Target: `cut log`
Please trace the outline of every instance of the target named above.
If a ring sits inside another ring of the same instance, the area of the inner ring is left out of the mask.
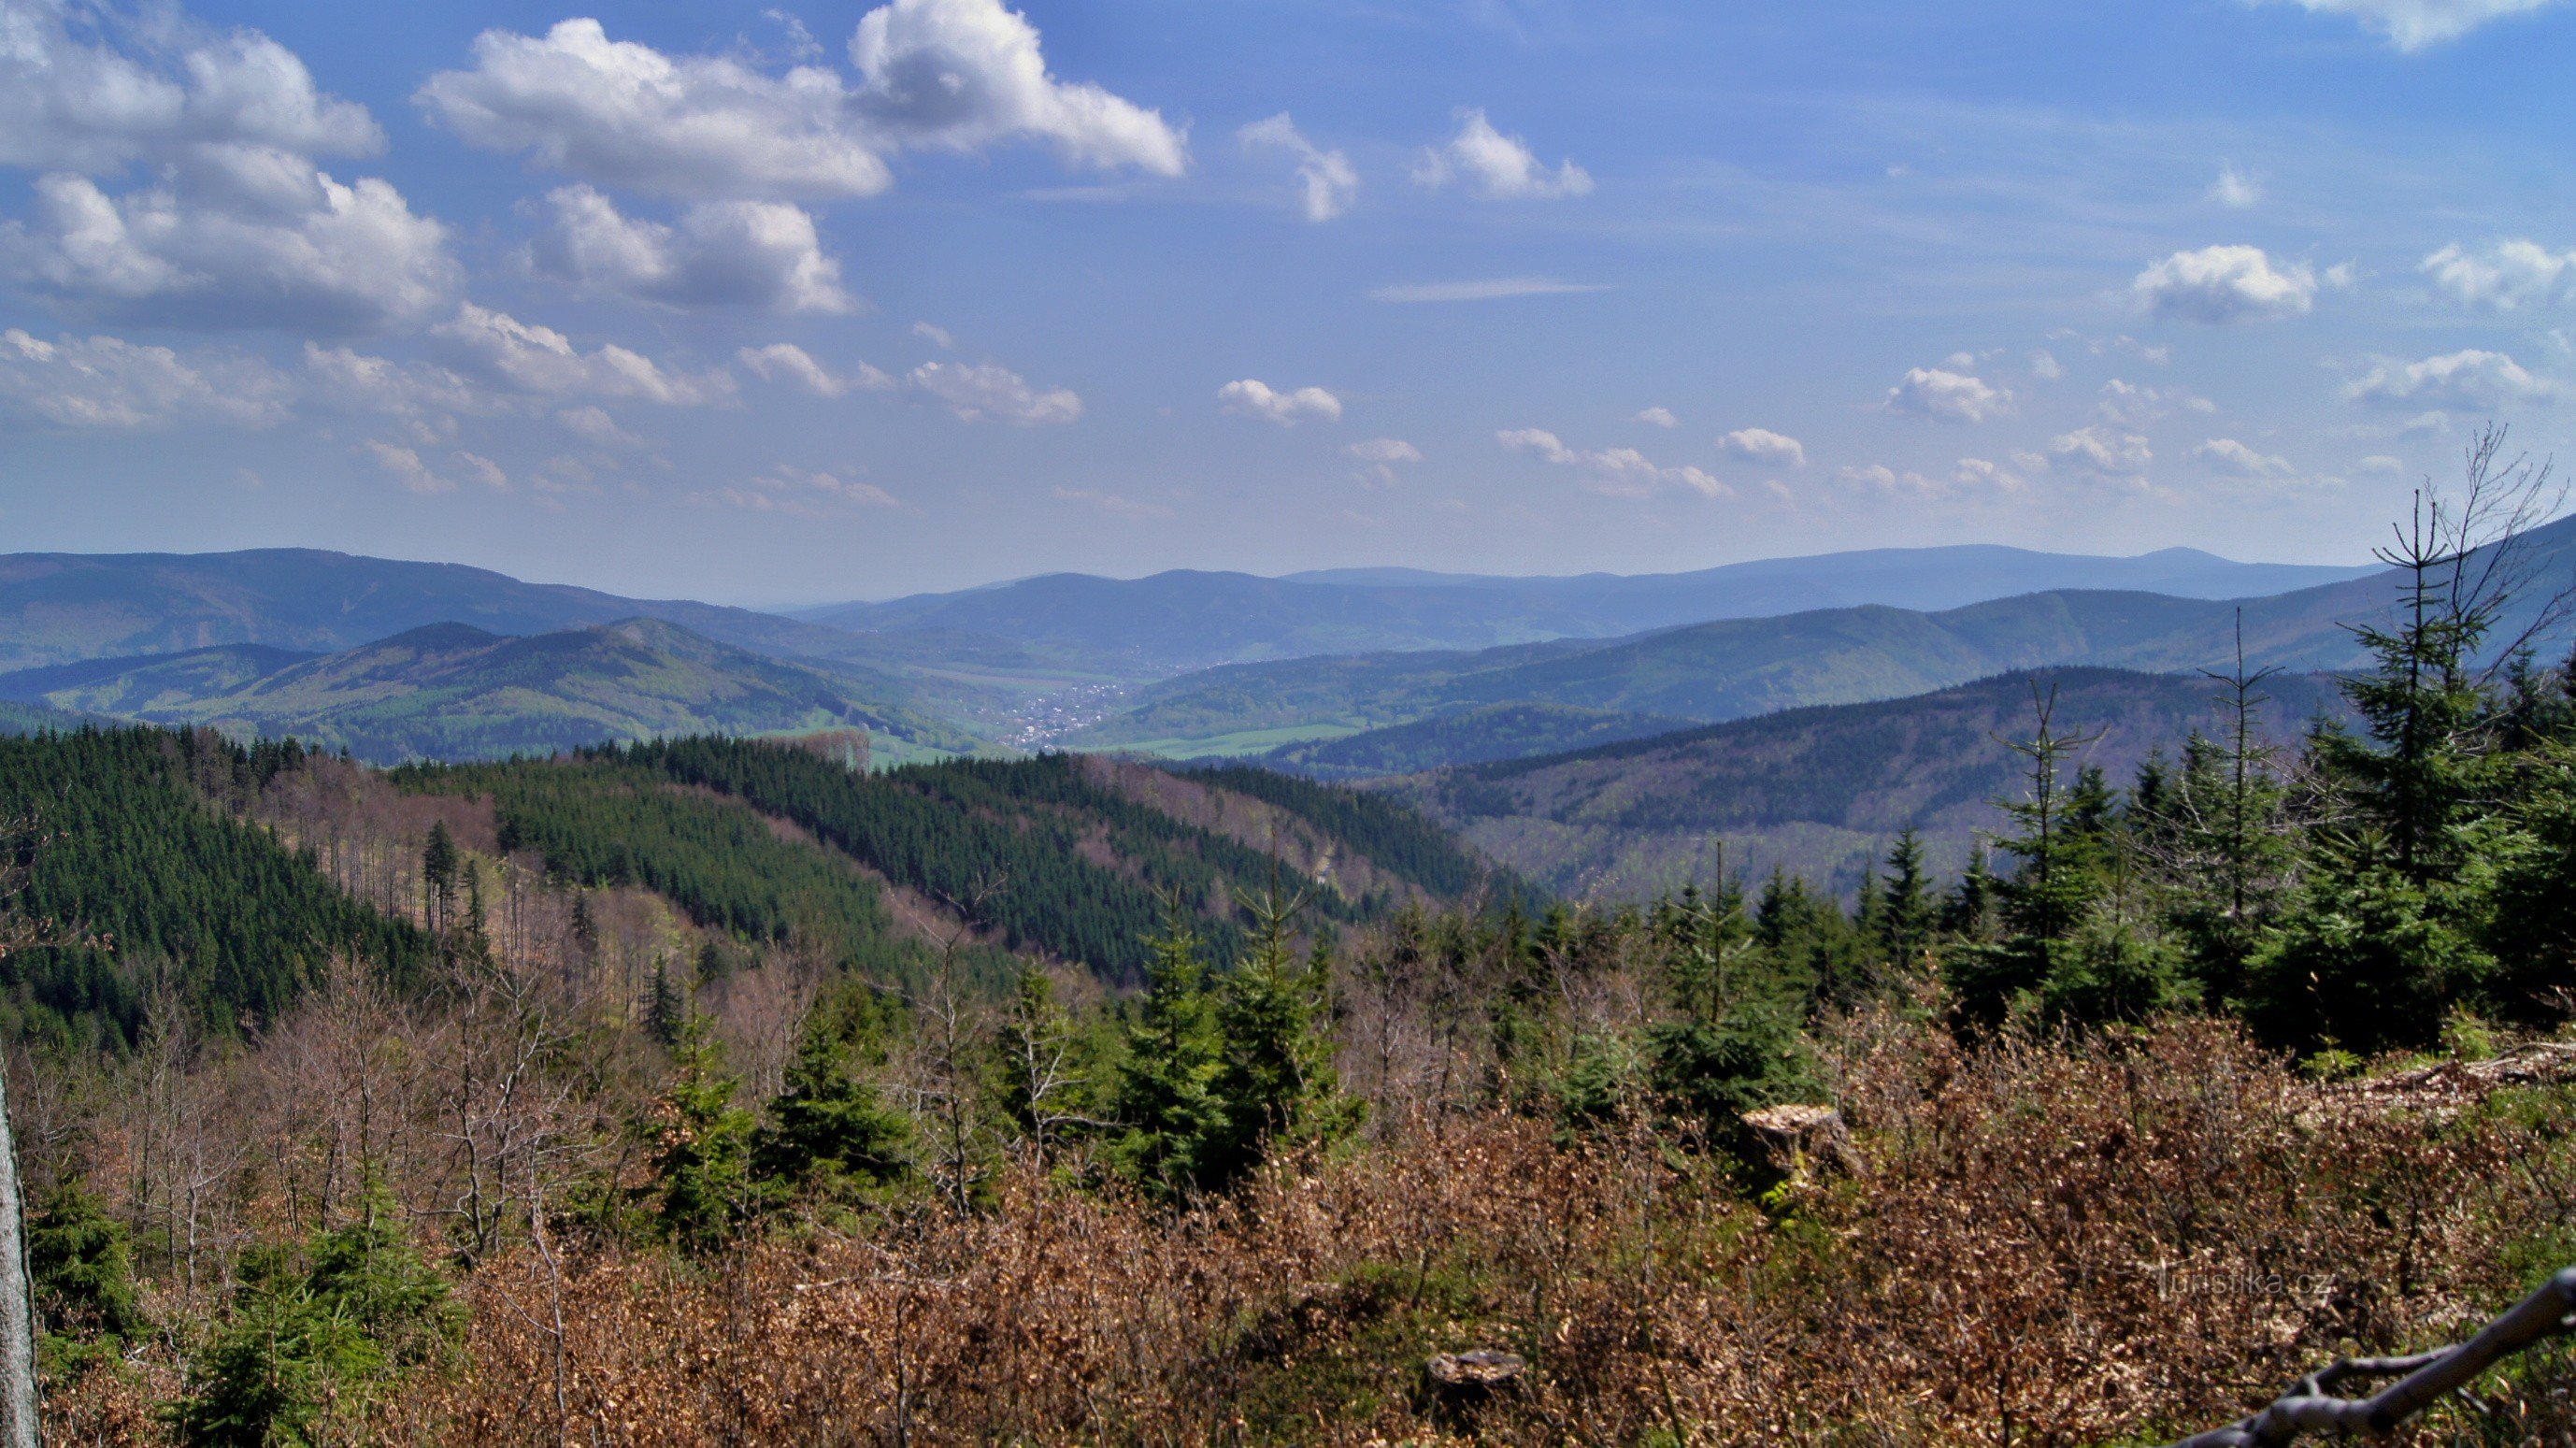
[[[1426,1374],[1436,1395],[1449,1404],[1462,1404],[1478,1401],[1517,1382],[1526,1372],[1527,1362],[1520,1356],[1503,1350],[1488,1348],[1434,1355],[1426,1364]]]
[[[1847,1126],[1839,1110],[1829,1106],[1806,1104],[1784,1104],[1745,1112],[1740,1119],[1755,1134],[1776,1166],[1791,1173],[1810,1169],[1852,1172],[1859,1166]]]

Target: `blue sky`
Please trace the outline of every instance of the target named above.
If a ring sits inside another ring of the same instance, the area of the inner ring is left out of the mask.
[[[2576,191],[2564,101],[2576,7],[2551,0],[2181,0],[2094,4],[1264,3],[1248,0],[596,7],[217,5],[136,9],[0,0],[0,549],[200,549],[292,544],[461,561],[631,593],[773,604],[881,596],[1042,572],[1403,564],[1491,572],[1657,571],[1831,548],[1979,541],[2122,553],[2186,543],[2241,557],[2355,561],[2422,477],[2451,475],[2468,429],[2496,417],[2535,453],[2564,452],[2576,372]]]

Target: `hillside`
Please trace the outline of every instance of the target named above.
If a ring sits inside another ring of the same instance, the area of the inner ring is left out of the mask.
[[[2192,729],[2215,730],[2218,686],[2204,678],[2079,668],[1999,675],[1907,699],[1801,709],[1547,757],[1461,767],[1401,780],[1392,789],[1497,858],[1560,893],[1634,898],[1711,871],[1720,844],[1730,867],[1761,875],[1775,867],[1847,890],[1901,829],[1919,830],[1936,871],[1954,872],[1965,864],[1977,831],[1997,823],[1991,801],[2017,793],[2019,760],[2002,742],[2029,732],[2035,684],[2057,692],[2059,730],[2098,737],[2077,756],[2124,784],[2152,751],[2172,757]],[[2329,678],[2288,674],[2267,682],[2264,722],[2272,742],[2291,745],[2319,713],[2342,718],[2342,703]]]
[[[1547,704],[1496,704],[1356,733],[1282,746],[1256,757],[1267,768],[1324,780],[1361,779],[1566,752],[1689,728],[1690,720]]]
[[[2302,671],[2345,670],[2362,657],[2351,624],[2385,619],[2396,596],[2392,576],[2381,573],[2269,597],[2219,601],[2097,589],[2041,592],[1929,613],[1881,606],[1811,610],[1775,618],[1721,620],[1604,642],[1563,641],[1538,647],[1311,659],[1224,667],[1171,679],[1134,691],[1121,711],[1071,738],[1082,747],[1142,747],[1187,756],[1203,741],[1256,730],[1305,731],[1322,738],[1505,703],[1533,703],[1719,722],[1789,708],[1906,697],[2010,670],[2077,665],[2181,673],[2232,662],[2239,617],[2250,663]],[[2533,585],[2495,632],[2499,639],[2516,637],[2549,592],[2576,576],[2576,519],[2563,519],[2528,534],[2524,545]],[[2564,632],[2543,645],[2551,651],[2565,647]]]
[[[634,618],[609,626],[506,638],[463,624],[429,625],[338,653],[311,657],[248,644],[57,666],[0,676],[0,698],[173,724],[205,724],[240,733],[292,735],[329,749],[347,748],[370,762],[541,754],[612,740],[709,731],[756,733],[857,726],[929,749],[972,747],[959,731],[887,700],[907,693],[898,682],[851,666],[794,664],[716,642],[669,623]]]
[[[1236,662],[1362,652],[1473,649],[1560,637],[1605,638],[1717,619],[1758,617],[1821,607],[1880,605],[1927,611],[2059,587],[2116,588],[2198,598],[2259,596],[2351,578],[2367,569],[2238,563],[2195,550],[2173,549],[2131,558],[2088,557],[1990,546],[1865,551],[1754,562],[1676,574],[1514,578],[1387,569],[1340,569],[1269,578],[1237,573],[1176,570],[1129,581],[1059,573],[974,590],[803,610],[799,618],[857,631],[947,628],[1156,672]]]

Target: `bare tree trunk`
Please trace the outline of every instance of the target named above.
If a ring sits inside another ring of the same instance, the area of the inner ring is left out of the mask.
[[[34,1313],[25,1242],[23,1197],[13,1139],[8,1125],[5,1078],[0,1078],[0,1448],[39,1448],[40,1436]]]

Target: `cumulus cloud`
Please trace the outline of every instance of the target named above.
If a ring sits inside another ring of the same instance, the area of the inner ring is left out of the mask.
[[[559,410],[555,420],[574,435],[597,447],[614,451],[649,452],[661,446],[656,441],[631,431],[621,425],[604,409],[595,404]]]
[[[381,416],[398,420],[416,443],[438,442],[455,434],[458,417],[487,415],[507,410],[511,402],[446,367],[423,361],[402,362],[360,353],[349,347],[331,347],[308,341],[304,349],[304,391],[313,401],[330,410],[349,414]]]
[[[624,216],[606,196],[586,184],[556,189],[547,196],[553,219],[532,244],[530,257],[537,270],[585,289],[675,306],[741,306],[780,312],[844,313],[854,302],[841,286],[839,262],[823,253],[812,217],[797,206],[778,202],[718,201],[690,205],[676,227]]]
[[[844,375],[833,372],[794,344],[778,343],[759,348],[743,347],[737,354],[744,367],[763,380],[792,384],[818,397],[834,398],[858,391],[882,391],[896,387],[895,378],[862,360],[855,371]]]
[[[1714,476],[1695,466],[1661,467],[1635,448],[1617,447],[1594,451],[1580,451],[1568,447],[1554,433],[1535,428],[1497,431],[1496,441],[1508,450],[1532,455],[1554,465],[1578,469],[1585,474],[1584,487],[1591,492],[1618,497],[1646,497],[1666,486],[1684,487],[1708,497],[1728,496],[1733,491]]]
[[[1222,411],[1232,415],[1255,418],[1283,426],[1292,426],[1304,420],[1338,421],[1344,409],[1339,398],[1321,387],[1309,386],[1289,391],[1278,390],[1257,379],[1245,379],[1226,383],[1218,392]]]
[[[2209,194],[2209,199],[2229,209],[2249,209],[2259,204],[2263,198],[2263,189],[2259,178],[2238,170],[2231,164],[2223,167]]]
[[[688,494],[688,501],[703,506],[719,506],[817,520],[850,509],[902,510],[905,506],[900,499],[876,485],[850,475],[781,464],[754,479]]]
[[[0,12],[0,164],[41,169],[32,216],[0,226],[0,274],[64,311],[184,326],[275,326],[322,332],[364,332],[418,321],[444,306],[458,279],[443,225],[414,213],[395,187],[375,177],[344,183],[317,166],[315,156],[364,156],[382,148],[383,136],[363,107],[320,93],[300,58],[256,31],[211,36],[173,9],[138,20],[81,6],[82,38],[75,37],[59,0],[16,0]],[[148,166],[152,180],[113,195],[94,178]]]
[[[2154,457],[2146,437],[2107,426],[2088,426],[2054,437],[2049,450],[2059,460],[2080,470],[2110,477],[2127,478],[2142,475]]]
[[[1727,433],[1718,440],[1719,447],[1730,455],[1760,463],[1804,467],[1807,461],[1803,446],[1798,439],[1762,428],[1746,428]]]
[[[2383,360],[2344,387],[2348,401],[2395,407],[2455,408],[2472,411],[2494,411],[2513,403],[2554,401],[2566,391],[2561,384],[2532,374],[2508,355],[2474,348],[2406,363]]]
[[[468,480],[493,491],[508,491],[510,487],[509,476],[501,467],[490,459],[469,451],[459,450],[451,453],[451,459],[460,473]]]
[[[2062,365],[2052,353],[2044,348],[2032,351],[2029,361],[2030,373],[2039,380],[2056,380],[2063,375]]]
[[[802,196],[845,197],[877,194],[891,184],[891,172],[851,117],[844,79],[829,69],[801,65],[774,77],[730,57],[672,57],[638,43],[610,40],[597,19],[562,20],[542,37],[488,30],[473,43],[473,69],[434,74],[416,95],[425,108],[468,144],[499,152],[526,152],[535,165],[634,190],[680,197]]]
[[[455,317],[432,328],[432,336],[462,361],[528,392],[551,395],[587,394],[613,398],[634,398],[672,406],[698,405],[726,398],[734,392],[733,378],[720,370],[696,377],[669,371],[643,355],[611,343],[583,353],[563,333],[469,303],[462,304]]]
[[[955,350],[956,344],[951,333],[945,329],[926,321],[916,321],[910,329],[912,334],[943,350]]]
[[[2287,0],[2315,13],[2348,16],[2401,52],[2412,53],[2455,39],[2494,20],[2540,11],[2556,0]]]
[[[1344,451],[1363,465],[1357,474],[1363,482],[1380,487],[1393,487],[1397,481],[1396,465],[1420,463],[1424,456],[1412,443],[1396,438],[1377,438],[1351,444]]]
[[[65,336],[49,341],[14,327],[0,332],[0,420],[11,426],[110,431],[156,429],[194,422],[261,428],[283,420],[295,393],[291,381],[257,359],[227,354],[182,354],[167,347],[139,345],[111,336]]]
[[[2097,410],[2107,420],[2132,429],[2142,428],[2176,412],[2211,413],[2216,410],[2213,403],[2182,388],[2159,388],[2114,378],[2105,383],[2097,395]]]
[[[2026,473],[2037,471],[2045,466],[2045,458],[2024,454],[2012,467],[1988,459],[1969,457],[1959,458],[1952,480],[1963,489],[2010,493],[2020,492],[2027,487]]]
[[[422,458],[415,448],[375,440],[367,440],[360,445],[360,450],[369,456],[408,491],[425,495],[431,495],[454,491],[455,483],[437,474]]]
[[[1323,223],[1344,214],[1354,201],[1359,185],[1358,173],[1342,151],[1320,149],[1299,132],[1287,111],[1240,128],[1237,136],[1247,151],[1276,150],[1295,158],[1303,213],[1309,222]]]
[[[1413,174],[1417,183],[1435,189],[1456,181],[1486,199],[1536,199],[1581,196],[1593,190],[1593,180],[1583,168],[1568,159],[1551,172],[1539,160],[1523,138],[1499,131],[1480,108],[1463,108],[1455,114],[1461,127],[1449,141],[1427,150]]]
[[[382,149],[383,135],[364,107],[320,92],[300,57],[257,31],[207,32],[170,10],[138,23],[101,8],[55,0],[13,0],[0,15],[0,165],[104,174],[139,161],[175,162],[226,152],[272,151],[300,155],[366,156]],[[76,37],[69,21],[76,17],[97,42]]]
[[[2298,470],[2286,458],[2265,453],[2234,439],[2215,438],[2204,441],[2192,450],[2192,456],[2206,463],[2215,471],[2250,480],[2284,479],[2296,476]]]
[[[932,362],[916,367],[909,376],[911,387],[941,402],[963,421],[993,420],[1020,426],[1072,423],[1084,413],[1081,399],[1069,389],[1037,390],[1017,374],[999,365]]]
[[[1653,406],[1642,410],[1634,416],[1634,421],[1668,429],[1678,427],[1678,418],[1669,409],[1659,406]]]
[[[2462,304],[2506,311],[2564,301],[2576,284],[2576,251],[2554,252],[2529,239],[2507,239],[2475,252],[2455,243],[2426,256],[2420,267],[2440,290]]]
[[[1890,388],[1881,406],[1893,413],[1977,424],[2012,412],[2014,400],[2010,391],[1989,385],[1976,376],[1944,368],[1917,368],[1910,369],[1895,387]]]
[[[1073,163],[1179,175],[1186,167],[1186,143],[1159,115],[1093,86],[1060,82],[1047,73],[1036,28],[995,0],[895,0],[863,17],[849,47],[857,81],[827,67],[804,63],[775,74],[728,55],[672,56],[636,42],[612,40],[593,18],[565,19],[539,38],[496,29],[476,39],[471,69],[434,74],[417,95],[422,105],[470,145],[526,154],[539,166],[631,190],[695,199],[868,196],[892,184],[886,154],[910,146],[968,151],[1017,136],[1049,141]]]
[[[2260,247],[2216,244],[2194,251],[2179,251],[2150,265],[2132,282],[2132,296],[2157,316],[2213,324],[2301,315],[2311,310],[2318,283],[2314,272],[2302,263],[2276,268]]]

